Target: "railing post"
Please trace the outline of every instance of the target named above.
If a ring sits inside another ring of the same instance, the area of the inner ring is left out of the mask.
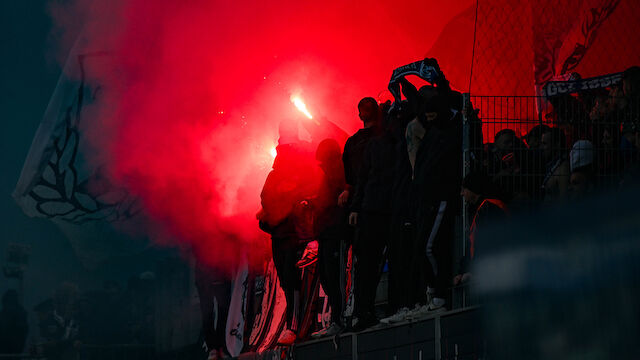
[[[471,169],[471,160],[470,155],[471,151],[470,146],[470,120],[468,115],[472,109],[468,109],[468,107],[472,106],[469,93],[463,93],[463,107],[462,115],[463,123],[462,146],[462,174],[463,178],[468,175]],[[463,237],[463,241],[462,254],[465,255],[469,228],[468,223],[467,208],[468,204],[463,200],[463,208],[462,221],[463,227],[462,231]]]
[[[462,116],[463,123],[462,130],[462,177],[464,178],[471,170],[471,164],[470,133],[471,129],[469,115],[473,110],[470,98],[470,93],[463,93]],[[468,205],[463,197],[461,220],[462,226],[462,257],[466,255],[469,228]],[[466,307],[465,292],[463,288],[462,295],[462,308]]]

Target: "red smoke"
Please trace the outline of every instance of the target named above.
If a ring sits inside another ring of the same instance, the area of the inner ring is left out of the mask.
[[[325,117],[352,133],[359,126],[356,104],[364,96],[379,96],[385,89],[392,70],[396,67],[422,58],[448,20],[469,5],[471,1],[450,5],[435,1],[414,0],[399,4],[387,1],[366,2],[244,1],[105,0],[96,2],[78,1],[72,5],[51,7],[62,41],[70,41],[79,32],[88,51],[106,51],[111,55],[108,62],[90,70],[89,75],[106,89],[101,102],[93,106],[87,129],[95,157],[106,162],[109,176],[142,199],[145,209],[160,226],[152,231],[164,241],[177,241],[195,246],[199,256],[213,264],[229,267],[244,249],[257,252],[265,249],[265,235],[258,230],[255,214],[259,210],[260,190],[273,160],[270,151],[277,142],[277,130],[279,121],[308,121],[290,102],[291,95],[301,96],[316,119]]]

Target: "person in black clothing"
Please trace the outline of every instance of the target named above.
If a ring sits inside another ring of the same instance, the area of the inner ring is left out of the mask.
[[[365,149],[370,139],[379,134],[381,118],[381,112],[376,100],[370,97],[365,97],[358,103],[359,116],[363,123],[364,127],[348,138],[345,144],[342,158],[344,166],[345,179],[346,183],[344,191],[339,195],[339,205],[344,207],[348,206],[353,195],[357,184],[359,171]]]
[[[547,204],[565,200],[567,196],[567,190],[569,185],[570,175],[570,165],[567,154],[567,142],[565,132],[560,128],[553,128],[548,132],[543,134],[541,142],[542,157],[546,164],[546,168],[545,175],[541,183],[541,190],[543,193],[543,201]]]
[[[5,292],[2,298],[2,308],[0,311],[0,354],[15,354],[22,353],[25,343],[28,331],[27,315],[25,310],[20,303],[17,291],[10,289]]]
[[[334,139],[324,139],[318,146],[316,153],[316,158],[323,173],[323,178],[314,204],[315,218],[315,231],[318,235],[318,262],[321,284],[328,298],[331,309],[331,324],[327,329],[316,335],[334,335],[343,330],[342,315],[345,301],[340,286],[340,252],[342,248],[341,244],[351,231],[347,225],[346,208],[338,206],[338,197],[345,187],[344,169],[341,157],[341,150],[339,144]]]
[[[363,158],[349,218],[351,224],[357,226],[357,235],[354,240],[353,253],[355,257],[354,278],[354,315],[358,320],[353,330],[359,331],[377,323],[377,319],[374,313],[374,301],[384,259],[384,251],[389,242],[391,226],[391,189],[393,185],[394,173],[395,148],[396,144],[390,124],[383,124],[385,129],[382,135],[372,138],[367,145]]]
[[[395,142],[394,157],[394,178],[391,190],[391,230],[388,251],[389,275],[388,297],[389,305],[387,310],[392,316],[380,320],[384,323],[389,323],[404,320],[404,315],[412,304],[408,289],[412,289],[415,285],[412,280],[411,269],[413,234],[415,219],[410,197],[411,181],[411,174],[412,170],[407,149],[407,142],[405,136],[407,125],[416,115],[420,101],[420,95],[417,89],[405,79],[401,78],[399,82],[402,86],[402,92],[408,101],[402,103],[388,115],[392,128],[392,134]]]
[[[527,146],[530,150],[538,150],[540,146],[541,139],[543,134],[551,130],[547,125],[536,125],[526,134],[525,138]]]
[[[446,291],[450,280],[455,216],[459,203],[458,192],[461,179],[461,162],[462,128],[460,112],[451,106],[452,99],[456,98],[447,87],[438,87],[436,95],[425,99],[424,105],[417,118],[410,123],[407,130],[408,149],[413,168],[413,197],[417,199],[416,214],[416,228],[414,242],[413,270],[422,283],[426,282],[427,288],[416,286],[417,292],[414,298],[418,304],[428,303],[417,311],[422,312],[444,310],[446,302]]]
[[[281,126],[279,144],[276,149],[277,155],[274,160],[273,169],[266,178],[261,195],[261,202],[262,208],[257,215],[261,229],[271,235],[273,259],[281,286],[285,294],[287,304],[286,317],[287,328],[278,339],[278,343],[285,345],[291,345],[296,339],[296,332],[298,328],[301,279],[301,271],[296,265],[313,234],[307,227],[308,200],[315,196],[317,190],[315,172],[307,147],[297,138],[297,127],[290,129],[286,126]]]
[[[376,100],[371,97],[364,97],[358,104],[359,117],[363,122],[363,128],[358,130],[355,134],[348,138],[345,144],[342,156],[345,178],[345,187],[338,199],[338,205],[347,209],[349,216],[348,223],[354,228],[357,221],[355,212],[351,212],[350,209],[356,191],[360,169],[362,163],[365,150],[370,140],[379,134],[382,115]],[[353,236],[347,236],[346,242],[352,242]]]
[[[64,326],[57,320],[54,314],[54,304],[52,299],[48,298],[35,306],[34,311],[36,315],[38,330],[38,339],[36,349],[36,354],[50,358],[57,358],[57,351],[56,343],[62,340],[65,330]]]
[[[200,306],[202,318],[202,335],[204,339],[203,348],[210,358],[222,358],[226,351],[226,322],[230,304],[231,292],[231,282],[219,271],[199,261],[197,261],[195,269],[195,282],[200,300]]]
[[[536,178],[536,174],[540,172],[540,168],[535,166],[539,158],[536,150],[529,150],[521,139],[517,137],[515,131],[511,129],[502,129],[495,136],[495,141],[494,146],[491,152],[491,163],[489,168],[489,172],[504,194],[504,198],[508,198],[512,201],[525,202],[527,198],[534,197],[538,189],[539,182]]]

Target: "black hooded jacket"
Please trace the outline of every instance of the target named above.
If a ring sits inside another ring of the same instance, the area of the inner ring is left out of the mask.
[[[363,211],[372,213],[387,214],[391,213],[391,189],[393,185],[394,177],[394,173],[395,149],[396,143],[391,133],[387,132],[384,135],[371,139],[365,151],[351,208],[353,212],[359,212]]]
[[[430,204],[440,201],[453,201],[458,200],[462,174],[461,164],[462,152],[462,127],[461,116],[459,112],[455,115],[448,109],[440,112],[438,117],[433,124],[429,124],[426,132],[420,144],[416,157],[413,185],[414,193],[417,200],[424,204]]]
[[[377,127],[369,127],[360,129],[346,141],[342,157],[344,166],[345,180],[347,184],[353,187],[357,187],[358,178],[365,151],[370,140],[375,136],[379,135],[379,131]]]
[[[407,143],[405,133],[408,121],[398,119],[399,123],[395,132],[394,169],[394,178],[393,185],[391,189],[391,211],[394,217],[403,222],[412,222],[414,215],[413,206],[411,206],[411,190],[412,182],[411,177],[412,173],[412,169],[407,150]]]

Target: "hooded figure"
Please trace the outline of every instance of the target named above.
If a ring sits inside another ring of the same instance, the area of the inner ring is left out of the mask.
[[[428,312],[445,310],[446,292],[450,279],[455,216],[459,203],[458,193],[461,179],[462,137],[462,128],[461,113],[450,104],[455,97],[450,90],[437,88],[434,96],[426,98],[417,119],[412,122],[424,128],[424,133],[417,145],[413,167],[412,196],[415,200],[416,226],[414,237],[414,254],[412,269],[419,282],[415,287],[414,302],[418,304],[427,304],[419,310]],[[407,142],[410,159],[411,155],[409,132],[411,124],[407,128]]]
[[[296,265],[307,243],[313,239],[313,220],[309,200],[314,197],[317,192],[318,173],[313,161],[313,155],[306,144],[298,140],[297,127],[281,124],[279,144],[276,148],[277,155],[272,166],[272,170],[267,177],[261,193],[261,202],[262,208],[257,215],[261,229],[271,235],[273,259],[281,286],[285,294],[287,304],[286,317],[286,330],[282,332],[278,342],[284,345],[291,345],[296,339],[296,334],[298,327],[299,295],[301,284],[301,271]]]

